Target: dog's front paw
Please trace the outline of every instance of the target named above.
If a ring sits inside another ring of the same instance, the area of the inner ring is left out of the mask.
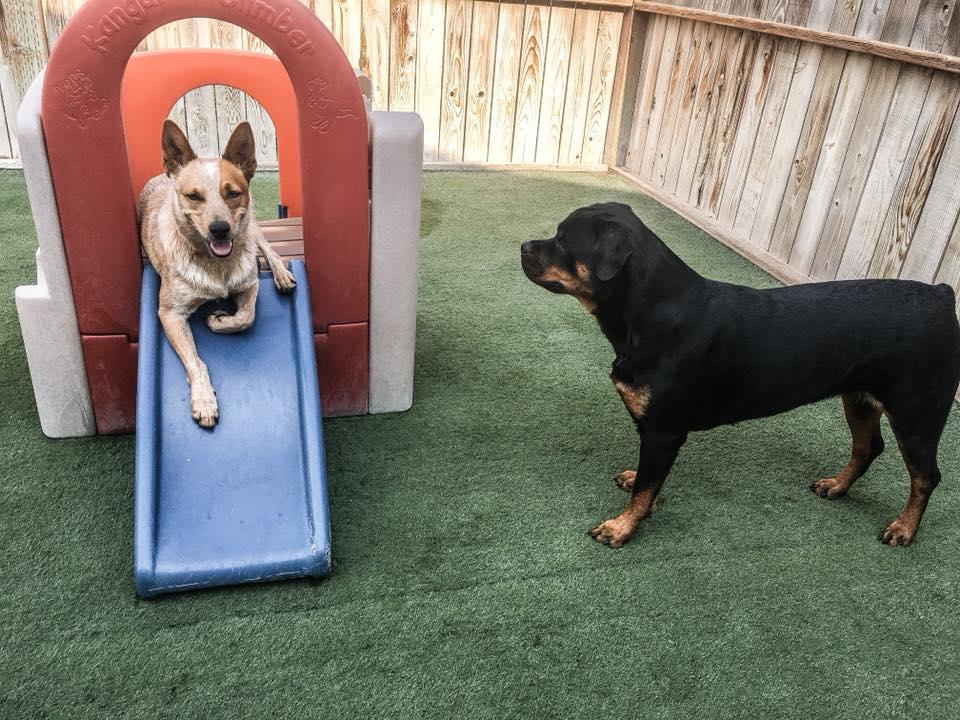
[[[603,522],[593,528],[589,532],[590,536],[599,543],[607,545],[612,548],[620,548],[631,538],[635,531],[636,527],[636,523],[629,519],[625,518],[621,515]]]
[[[822,498],[835,499],[844,496],[849,488],[849,483],[842,482],[837,477],[825,478],[813,483],[809,486],[810,490]]]
[[[217,310],[206,317],[206,323],[212,332],[223,334],[230,334],[242,332],[251,326],[252,320],[245,319],[247,316],[232,315],[222,310]]]
[[[615,484],[621,489],[627,492],[631,492],[633,488],[635,480],[636,472],[628,469],[620,472],[614,479]]]
[[[225,333],[232,332],[232,320],[233,316],[222,310],[217,310],[206,317],[206,323],[211,331],[218,333]]]
[[[898,517],[885,528],[878,537],[879,541],[890,546],[909,545],[912,541],[916,531],[916,527],[911,527],[899,517]]]
[[[206,388],[200,388],[191,391],[191,413],[193,418],[201,427],[208,428],[212,428],[217,423],[219,416],[218,406],[215,393],[211,387]]]
[[[292,292],[296,286],[296,282],[292,273],[284,265],[277,265],[273,270],[273,277],[275,286],[278,291],[285,294]]]

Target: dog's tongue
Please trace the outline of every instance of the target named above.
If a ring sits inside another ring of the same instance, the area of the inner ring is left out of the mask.
[[[213,240],[210,245],[213,254],[219,257],[226,257],[232,252],[232,242],[229,240]]]

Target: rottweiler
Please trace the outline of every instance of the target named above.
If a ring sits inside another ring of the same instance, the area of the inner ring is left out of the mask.
[[[523,242],[520,261],[527,278],[549,291],[573,296],[595,318],[615,353],[610,376],[641,437],[637,470],[624,470],[615,481],[631,495],[624,511],[588,531],[596,541],[614,548],[622,547],[653,510],[656,497],[689,433],[780,413],[839,394],[852,437],[851,458],[835,476],[814,482],[809,488],[822,498],[841,498],[884,449],[880,419],[886,414],[910,477],[910,494],[903,511],[878,535],[881,542],[895,546],[912,542],[931,494],[942,478],[937,463],[938,444],[960,382],[960,329],[952,287],[904,280],[875,279],[813,283],[758,290],[704,278],[683,262],[625,204],[604,203],[578,209],[561,222],[553,238]]]

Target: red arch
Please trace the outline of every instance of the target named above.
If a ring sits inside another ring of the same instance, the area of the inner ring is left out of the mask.
[[[51,53],[44,81],[42,119],[70,276],[99,432],[115,432],[133,429],[133,396],[130,347],[136,342],[139,318],[140,257],[133,194],[122,124],[120,94],[126,63],[146,34],[165,24],[198,15],[231,22],[257,35],[274,51],[287,72],[296,100],[301,172],[306,181],[302,194],[304,243],[315,331],[328,334],[317,343],[340,368],[362,363],[362,382],[352,370],[351,399],[344,401],[343,412],[366,411],[366,328],[369,296],[368,139],[365,107],[354,72],[333,36],[305,6],[293,0],[90,0],[72,17]],[[335,346],[346,334],[351,336],[350,348]],[[153,91],[149,85],[141,89],[145,98]]]

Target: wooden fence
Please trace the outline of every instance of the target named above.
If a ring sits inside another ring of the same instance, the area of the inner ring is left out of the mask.
[[[595,166],[606,163],[652,195],[781,278],[789,282],[871,276],[908,278],[960,284],[960,0],[666,0],[592,0],[575,4],[556,0],[304,0],[332,31],[353,63],[369,74],[376,108],[417,110],[426,124],[425,159],[429,161]],[[0,40],[0,99],[6,123],[0,128],[0,155],[16,157],[16,138],[10,131],[18,97],[41,67],[64,23],[82,0],[4,0]],[[250,119],[260,136],[265,165],[276,159],[272,123],[258,105],[231,88],[209,87],[190,92],[172,111],[198,147],[211,152],[240,118]],[[163,27],[145,40],[143,48],[213,46],[266,50],[256,38],[228,24],[199,18]]]
[[[644,28],[642,59],[636,72],[636,99],[622,170],[643,189],[783,279],[791,282],[866,277],[897,277],[948,283],[960,291],[960,116],[960,8],[955,0],[875,2],[697,3],[726,13],[717,17],[637,1],[638,10],[654,8]],[[777,20],[788,4],[793,22],[818,32],[803,35],[785,27],[759,33],[741,15]]]
[[[561,165],[596,165],[603,162],[610,118],[624,15],[630,12],[629,0],[582,2],[455,0],[303,0],[336,36],[352,63],[371,78],[374,109],[413,110],[420,114],[425,124],[425,160],[446,162],[531,163]],[[63,25],[84,0],[3,0],[0,30],[0,101],[4,119],[0,129],[0,157],[17,157],[14,119],[19,98],[42,67]],[[171,117],[181,123],[198,152],[213,152],[224,144],[231,128],[243,118],[250,121],[258,135],[262,164],[276,163],[275,135],[270,118],[255,102],[232,88],[210,86],[192,91],[172,109]],[[222,21],[198,19],[176,22],[149,35],[141,49],[181,47],[225,47],[270,52],[256,37]]]

